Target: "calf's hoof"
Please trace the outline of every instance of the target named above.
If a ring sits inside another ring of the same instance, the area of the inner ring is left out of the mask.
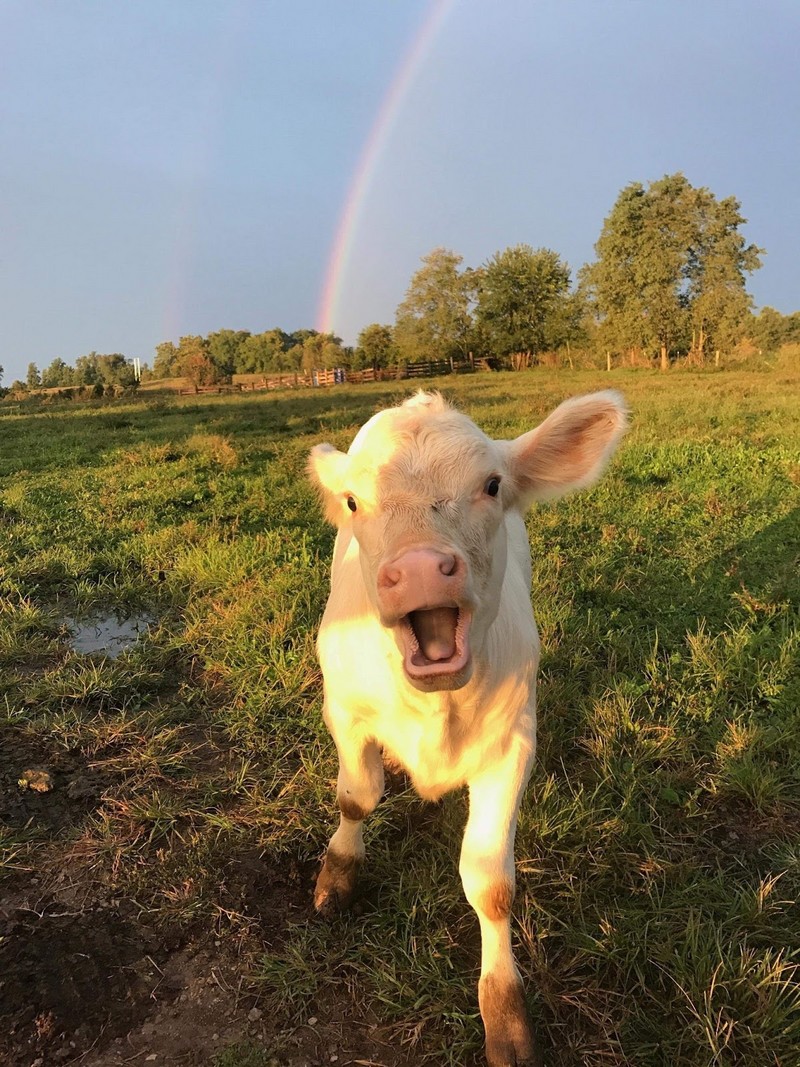
[[[542,1067],[541,1055],[534,1041],[532,1029],[525,1001],[522,983],[516,978],[511,980],[488,975],[479,982],[479,1002],[486,1035],[486,1057],[489,1067]]]
[[[314,906],[318,913],[328,917],[348,908],[352,901],[355,889],[359,862],[356,857],[340,855],[329,848],[316,882],[314,898]]]

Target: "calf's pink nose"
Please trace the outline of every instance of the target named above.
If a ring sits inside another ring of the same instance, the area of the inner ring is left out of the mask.
[[[442,579],[457,577],[459,569],[459,561],[455,554],[428,548],[409,549],[396,559],[380,567],[378,575],[378,586],[386,590],[411,581],[418,585],[441,585]]]

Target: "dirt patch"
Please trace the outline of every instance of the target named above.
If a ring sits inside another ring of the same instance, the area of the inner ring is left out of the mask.
[[[0,1062],[5,1067],[120,1067],[129,1063],[185,1067],[208,1067],[226,1050],[256,1050],[260,1067],[315,1067],[319,1064],[411,1067],[420,1057],[402,1050],[390,1030],[364,1014],[343,988],[339,995],[328,991],[309,1005],[305,1019],[290,1021],[260,999],[259,985],[248,980],[261,956],[277,946],[297,922],[316,922],[311,905],[311,886],[317,865],[288,860],[273,866],[253,849],[232,860],[218,889],[220,920],[216,936],[206,928],[183,940],[148,928],[138,906],[129,900],[81,907],[73,893],[33,900],[18,892],[16,905],[0,909]]]
[[[211,1063],[216,1051],[245,1040],[250,1036],[248,1014],[253,1010],[240,992],[241,972],[221,944],[204,946],[190,945],[173,954],[159,966],[156,983],[135,1024],[115,1033],[105,1032],[97,1046],[75,1061],[87,1067],[111,1067],[131,1063],[152,1063],[185,1067]]]
[[[723,854],[740,857],[743,853],[749,856],[757,856],[768,846],[777,842],[790,842],[795,840],[798,815],[797,808],[776,804],[768,811],[758,811],[744,802],[732,802],[718,807],[719,822],[712,836]]]
[[[0,751],[4,752],[0,772],[0,823],[12,828],[28,827],[56,832],[73,825],[95,807],[108,783],[107,776],[89,764],[80,751],[59,749],[14,727],[0,727]],[[46,782],[47,788],[35,787],[36,780]],[[28,772],[36,772],[36,779]]]
[[[163,980],[158,961],[165,959],[165,945],[117,908],[86,908],[75,911],[66,910],[54,897],[30,907],[17,907],[0,914],[0,1057],[7,1064],[66,1064],[105,1033],[107,1038],[126,1032],[148,1012],[153,992]]]
[[[154,992],[152,1009],[143,1023],[68,1063],[85,1067],[121,1067],[128,1064],[153,1064],[163,1067],[207,1067],[227,1050],[251,1051],[252,1058],[243,1061],[276,1067],[314,1067],[327,1063],[342,1067],[359,1064],[374,1067],[411,1067],[419,1062],[418,1056],[409,1056],[394,1047],[390,1034],[351,1009],[342,1001],[332,999],[315,1007],[304,1022],[287,1028],[246,989],[244,960],[237,959],[230,946],[218,941],[201,947],[191,946],[173,955],[163,967],[163,985]],[[160,996],[163,986],[179,990],[176,995]],[[241,1062],[233,1057],[227,1062]]]
[[[179,935],[157,929],[143,905],[121,897],[113,879],[74,853],[75,832],[87,815],[98,808],[115,774],[91,764],[80,750],[62,750],[18,727],[0,727],[0,748],[6,757],[0,770],[0,822],[11,830],[38,831],[34,867],[32,852],[23,866],[5,872],[0,899],[0,1063],[5,1067],[119,1067],[127,1063],[209,1067],[227,1050],[244,1050],[219,1062],[308,1067],[319,1064],[412,1067],[420,1056],[404,1051],[390,1028],[379,1026],[348,993],[347,987],[325,992],[309,1004],[303,1019],[261,999],[263,988],[253,979],[265,954],[276,951],[299,924],[321,921],[313,915],[312,890],[319,864],[289,855],[269,855],[254,846],[220,852],[215,880],[208,888],[217,919],[207,916]],[[169,845],[172,856],[182,846],[179,836]]]
[[[300,862],[295,857],[287,856],[281,861],[273,857],[269,864],[257,849],[243,851],[227,863],[217,890],[217,902],[223,922],[239,929],[243,923],[264,948],[274,948],[282,942],[290,924],[302,921],[309,916],[314,882],[319,866],[317,862]]]

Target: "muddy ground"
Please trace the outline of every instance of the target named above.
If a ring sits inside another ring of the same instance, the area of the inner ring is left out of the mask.
[[[25,733],[5,726],[0,729],[0,827],[37,836],[36,850],[5,870],[0,886],[0,1063],[5,1067],[71,1067],[120,1067],[124,1064],[204,1065],[265,1064],[293,1067],[322,1064],[405,1067],[419,1060],[396,1047],[387,1031],[358,1015],[347,998],[312,1004],[304,1021],[290,1025],[260,1000],[258,986],[246,978],[257,958],[280,941],[289,924],[306,920],[311,913],[311,890],[316,866],[291,862],[276,870],[256,851],[233,857],[225,873],[220,902],[249,920],[230,937],[203,926],[171,930],[156,927],[139,903],[119,895],[106,881],[65,851],[66,832],[93,810],[109,780],[101,768],[89,766],[78,752],[38,750]],[[26,772],[43,771],[42,780]]]

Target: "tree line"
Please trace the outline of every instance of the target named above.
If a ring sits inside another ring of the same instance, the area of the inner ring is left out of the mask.
[[[462,268],[462,257],[441,247],[425,257],[397,311],[392,337],[400,358],[457,358],[467,351],[499,357],[519,367],[559,352],[570,364],[576,351],[596,362],[655,363],[665,369],[678,357],[700,365],[722,352],[765,350],[800,341],[800,311],[785,317],[769,306],[754,316],[746,277],[760,267],[764,250],[746,241],[740,229],[747,222],[735,197],[719,199],[707,188],[694,186],[679,172],[647,185],[634,181],[620,192],[595,245],[596,261],[581,268],[573,282],[569,265],[550,249],[519,245],[497,253],[477,269]]]
[[[41,389],[77,387],[99,396],[109,391],[122,390],[136,386],[136,377],[133,362],[120,353],[102,354],[92,352],[77,359],[73,367],[60,358],[56,358],[40,372],[35,362],[29,363],[25,381],[15,381],[10,387],[13,392],[35,391]],[[0,380],[2,377],[2,368],[0,368]]]
[[[764,250],[746,242],[740,228],[746,223],[736,197],[718,199],[707,187],[694,187],[678,172],[645,185],[634,181],[621,191],[595,244],[596,260],[580,269],[574,279],[569,265],[553,250],[521,244],[499,251],[479,267],[464,267],[462,255],[438,247],[423,257],[391,324],[372,323],[362,330],[354,347],[345,346],[337,335],[305,329],[288,333],[276,327],[260,333],[225,328],[203,336],[190,335],[157,344],[152,368],[144,367],[143,379],[182,377],[199,386],[230,380],[235,373],[308,373],[314,369],[380,367],[424,360],[490,357],[516,367],[537,363],[545,354],[562,353],[571,364],[574,352],[607,361],[653,362],[666,369],[679,356],[699,365],[748,341],[752,350],[772,350],[785,343],[800,343],[800,311],[786,316],[767,306],[754,316],[745,280],[760,267]],[[12,385],[21,389],[74,386],[100,390],[135,385],[134,365],[121,354],[102,355],[92,352],[71,367],[58,358],[41,372],[30,363],[26,382]]]
[[[227,380],[234,374],[281,372],[307,373],[311,370],[353,364],[353,350],[345,347],[339,337],[311,329],[303,329],[288,333],[278,327],[259,333],[242,330],[221,329],[206,336],[183,336],[177,344],[167,341],[157,345],[152,375],[160,379],[180,376],[201,385]]]

